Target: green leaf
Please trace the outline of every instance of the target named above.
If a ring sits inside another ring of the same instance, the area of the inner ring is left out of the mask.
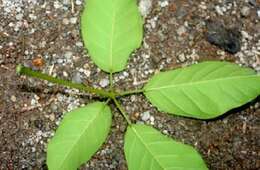
[[[149,126],[143,125],[133,125],[128,127],[125,138],[124,150],[129,170],[206,170],[207,167],[200,156],[197,151],[190,146],[177,142],[166,136],[161,134],[160,132],[153,128]]]
[[[143,22],[140,13],[139,13],[136,0],[86,0],[86,6],[81,17],[81,28],[83,39],[90,54],[93,61],[103,70],[107,72],[117,72],[123,70],[127,62],[129,56],[132,51],[140,46],[142,40],[143,32]]]
[[[83,107],[79,108],[72,111],[66,114],[54,136],[51,140],[48,145],[47,152],[47,163],[49,170],[75,170],[83,163],[89,160],[91,157],[99,148],[105,140],[108,134],[111,125],[112,117],[110,109],[105,103],[96,102]]]
[[[246,68],[241,68],[240,66],[226,62],[205,62],[185,68],[159,73],[152,78],[144,88],[146,97],[150,100],[152,104],[156,106],[159,110],[173,114],[189,117],[204,119],[214,118],[224,113],[233,108],[238,107],[257,97],[260,93],[260,76],[256,74],[253,70]]]

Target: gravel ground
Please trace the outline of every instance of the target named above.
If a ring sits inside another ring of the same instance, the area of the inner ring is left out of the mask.
[[[0,0],[0,170],[17,170],[46,169],[46,143],[53,134],[60,120],[67,111],[95,100],[95,96],[88,95],[31,78],[16,76],[15,71],[16,64],[21,63],[54,76],[98,87],[108,88],[108,76],[94,65],[83,46],[80,31],[79,19],[84,0]],[[142,47],[133,53],[126,70],[115,75],[114,80],[118,89],[131,89],[140,88],[156,71],[172,69],[207,60],[224,60],[250,67],[260,73],[260,0],[254,0],[140,0],[139,7],[145,19],[145,35]],[[193,145],[203,156],[210,169],[226,170],[230,169],[243,170],[260,169],[260,140],[259,136],[260,108],[259,98],[240,108],[233,110],[219,118],[213,120],[205,121],[172,116],[159,112],[146,101],[144,95],[133,95],[120,100],[133,121],[142,122],[152,125],[179,141]],[[81,170],[102,169],[127,170],[123,152],[123,135],[127,126],[123,118],[112,105],[114,116],[112,129],[107,141],[93,158],[86,164],[81,166]],[[217,32],[217,36],[212,33]]]

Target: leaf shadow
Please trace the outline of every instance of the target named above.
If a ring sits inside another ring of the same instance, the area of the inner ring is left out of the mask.
[[[210,119],[206,119],[202,121],[210,122],[220,120],[222,120],[231,115],[240,113],[240,112],[244,111],[257,103],[258,102],[260,101],[260,96],[257,97],[253,100],[243,105],[236,108],[232,109],[221,115],[217,117]]]

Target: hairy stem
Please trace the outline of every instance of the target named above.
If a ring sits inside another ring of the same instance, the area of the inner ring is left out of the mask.
[[[113,74],[114,73],[110,72],[109,77],[110,91],[113,91]]]
[[[143,89],[139,89],[135,90],[122,92],[118,92],[117,97],[125,96],[133,94],[143,93],[145,90]]]
[[[44,80],[46,80],[49,82],[65,86],[72,88],[78,89],[78,90],[90,93],[93,93],[98,95],[102,97],[107,97],[112,98],[117,94],[115,94],[112,92],[108,92],[104,90],[94,88],[84,85],[85,84],[74,83],[70,81],[57,78],[51,76],[47,74],[42,73],[38,71],[34,71],[31,69],[27,67],[21,66],[23,65],[18,65],[16,69],[16,72],[21,75],[25,75],[36,78]]]
[[[132,124],[127,114],[122,107],[115,97],[112,98],[116,106],[123,116],[129,125],[131,125]]]

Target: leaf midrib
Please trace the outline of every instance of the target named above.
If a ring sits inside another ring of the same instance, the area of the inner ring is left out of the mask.
[[[220,81],[232,80],[239,79],[244,79],[254,77],[259,77],[260,79],[260,76],[254,75],[248,75],[250,76],[246,75],[248,76],[237,76],[225,78],[221,78],[208,80],[193,82],[184,83],[169,85],[159,87],[149,88],[149,86],[146,90],[145,88],[145,92],[159,90],[164,89],[177,87],[182,86],[190,86],[194,85],[203,84],[215,82]]]
[[[148,145],[146,145],[142,138],[138,133],[135,128],[136,127],[131,126],[133,127],[131,127],[136,134],[136,135],[140,140],[143,144],[150,154],[158,164],[160,167],[164,169],[162,165],[160,163],[152,153],[152,151],[150,150]]]
[[[83,133],[84,135],[86,131],[89,127],[100,114],[104,109],[106,105],[103,104],[103,105],[94,118],[90,119],[92,120],[87,122],[91,122],[86,127],[83,132],[78,138],[79,140],[75,140],[75,144],[74,142],[72,149],[73,148],[74,148],[77,143],[77,141],[79,141],[82,137],[83,135]],[[65,157],[60,165],[59,167],[58,165],[59,169],[62,168],[63,162],[67,160],[67,158],[70,154],[72,151],[73,150],[71,149]]]
[[[111,28],[112,26],[111,30],[110,45],[110,52],[109,56],[110,68],[109,68],[111,73],[112,71],[113,73],[112,67],[113,69],[113,45],[114,35],[115,23],[116,7],[117,1],[115,1],[113,5],[113,9],[112,20]]]

